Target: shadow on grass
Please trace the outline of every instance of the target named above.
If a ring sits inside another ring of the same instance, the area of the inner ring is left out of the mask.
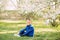
[[[43,33],[39,33],[35,34],[34,38],[37,38],[39,40],[39,39],[42,40],[40,39],[45,40],[60,40],[60,32],[47,32]]]

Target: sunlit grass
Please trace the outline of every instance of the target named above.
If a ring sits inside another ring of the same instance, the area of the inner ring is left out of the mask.
[[[55,33],[49,32],[44,32],[44,35],[41,31],[41,33],[38,33],[33,36],[35,37],[18,37],[14,36],[14,33],[8,34],[0,34],[0,40],[59,40],[60,38],[60,32]]]
[[[0,40],[60,40],[60,32],[47,32],[39,30],[40,31],[42,32],[35,32],[34,37],[15,37],[14,35],[16,32],[12,33],[0,34]],[[6,32],[9,31],[7,32],[12,31],[17,31],[17,32],[23,28],[26,26],[26,22],[24,21],[25,22],[13,23],[0,22],[0,32],[4,32],[5,29]],[[33,23],[32,23],[34,27],[35,31],[36,29],[45,28],[49,28],[53,29],[60,30],[60,26],[56,27],[52,27],[49,25],[42,24],[44,23],[40,21],[41,22],[33,21]],[[36,24],[36,22],[37,22],[37,23]]]

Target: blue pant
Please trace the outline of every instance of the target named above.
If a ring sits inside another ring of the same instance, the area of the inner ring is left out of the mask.
[[[24,29],[20,31],[19,34],[21,36],[25,36],[34,37],[31,35],[29,35],[30,32],[26,34],[25,33],[24,35],[25,31]]]
[[[20,36],[25,36],[23,34],[25,33],[24,30],[21,30],[19,33]]]

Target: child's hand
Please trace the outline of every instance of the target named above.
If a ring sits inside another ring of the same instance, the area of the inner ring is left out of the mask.
[[[26,32],[25,30],[24,32]]]

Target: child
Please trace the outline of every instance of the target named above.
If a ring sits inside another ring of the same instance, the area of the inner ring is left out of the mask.
[[[27,19],[27,24],[26,28],[22,29],[18,34],[17,36],[26,36],[33,37],[34,35],[34,29],[31,23],[31,20],[29,19]]]

